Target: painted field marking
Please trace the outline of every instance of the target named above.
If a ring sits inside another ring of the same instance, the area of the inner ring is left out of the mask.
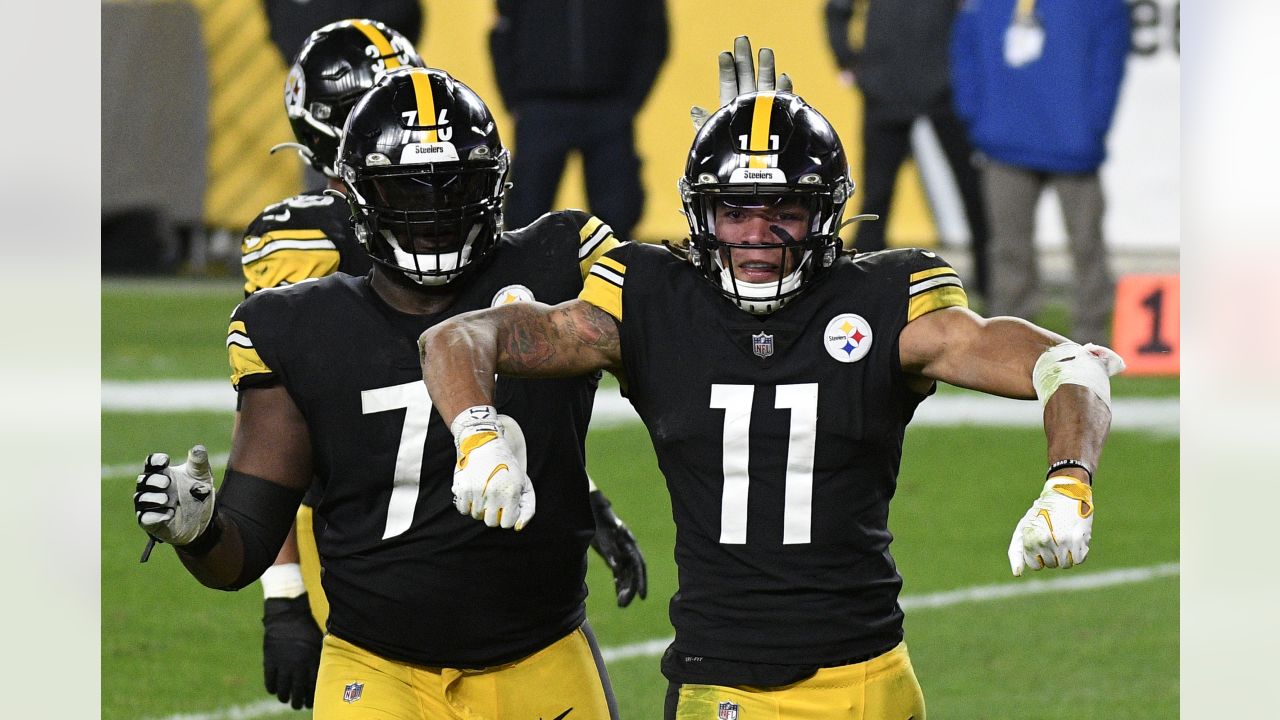
[[[1120,569],[1048,579],[1027,578],[1012,582],[972,587],[926,594],[901,596],[900,604],[904,610],[918,612],[929,609],[1050,593],[1086,590],[1145,582],[1179,575],[1180,567],[1178,561],[1150,566]],[[153,720],[248,720],[293,712],[288,705],[272,700],[221,709],[206,713],[186,713],[167,716]],[[665,637],[623,645],[602,648],[601,653],[606,664],[636,658],[659,657],[674,638]]]
[[[102,383],[102,411],[131,413],[152,413],[198,411],[234,412],[235,396],[228,383],[220,381],[185,381],[129,382],[107,381]],[[965,426],[1008,427],[1039,427],[1042,423],[1042,410],[1037,402],[967,394],[937,395],[922,402],[909,427]],[[1114,398],[1112,429],[1149,431],[1172,436],[1179,434],[1179,401],[1177,397],[1159,398]],[[617,388],[604,388],[597,393],[591,424],[592,428],[605,429],[639,423],[639,419],[629,402],[620,396]],[[141,467],[141,456],[137,463],[101,466],[102,479],[137,475]],[[210,457],[215,467],[225,465],[226,454]],[[168,451],[175,454],[186,448],[175,448]]]

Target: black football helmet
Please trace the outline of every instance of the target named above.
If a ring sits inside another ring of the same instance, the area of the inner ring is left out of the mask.
[[[423,67],[424,63],[407,38],[379,21],[364,19],[349,19],[326,25],[311,33],[296,57],[285,83],[285,107],[298,144],[287,143],[271,148],[294,147],[313,168],[329,177],[338,178],[333,168],[342,129],[348,113],[362,95],[387,72],[402,67]]]
[[[690,228],[689,261],[726,297],[746,311],[760,315],[774,312],[803,291],[836,261],[842,245],[838,235],[844,208],[854,189],[843,147],[831,123],[794,93],[760,92],[740,96],[711,115],[695,137],[679,187]],[[746,246],[717,238],[715,212],[717,205],[745,208],[767,207],[780,202],[798,202],[809,212],[809,230],[804,237],[794,238],[777,228],[778,243]],[[780,273],[777,281],[758,283],[737,280],[732,270],[731,254],[740,247],[779,248],[779,257],[792,253],[792,272]]]
[[[490,110],[474,91],[442,70],[413,68],[390,73],[362,98],[347,118],[336,164],[355,218],[356,233],[375,261],[401,273],[422,286],[437,286],[449,283],[480,263],[491,251],[500,232],[502,199],[507,186],[509,155],[503,145]]]

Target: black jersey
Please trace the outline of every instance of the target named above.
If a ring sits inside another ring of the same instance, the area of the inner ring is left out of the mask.
[[[895,489],[905,427],[923,396],[907,388],[898,353],[898,336],[907,322],[934,309],[967,303],[957,273],[931,251],[895,250],[839,259],[826,278],[770,316],[755,316],[738,309],[682,259],[656,246],[623,245],[611,251],[593,267],[581,296],[619,319],[627,396],[647,426],[672,498],[680,585],[669,610],[677,635],[672,649],[690,659],[715,658],[747,663],[820,666],[845,662],[892,647],[902,638],[902,614],[896,600],[902,583],[889,552],[888,508]]]
[[[371,264],[368,254],[355,238],[350,209],[341,199],[318,191],[310,191],[266,207],[246,229],[241,245],[241,260],[245,281],[244,291],[247,296],[261,289],[295,284],[304,280],[326,276],[334,272],[362,275],[369,271]]]
[[[536,518],[521,533],[490,527],[456,512],[451,494],[455,449],[448,425],[433,408],[423,383],[416,340],[426,328],[460,313],[524,299],[555,303],[576,297],[590,262],[616,243],[606,224],[577,211],[547,215],[520,231],[503,233],[489,262],[464,284],[452,308],[435,316],[406,315],[391,308],[372,291],[369,277],[339,275],[253,294],[233,313],[228,339],[234,384],[241,390],[281,382],[299,408],[309,429],[319,501],[314,510],[325,526],[317,538],[329,611],[328,632],[385,657],[427,666],[486,667],[524,657],[570,632],[584,621],[585,552],[595,528],[587,497],[584,446],[596,376],[541,381],[499,378],[494,404],[522,426],[528,449],[529,472],[542,505]]]

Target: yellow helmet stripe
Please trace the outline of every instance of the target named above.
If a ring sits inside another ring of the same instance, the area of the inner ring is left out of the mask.
[[[770,149],[769,142],[772,110],[775,93],[771,92],[757,94],[753,110],[752,124],[749,139],[748,149],[752,151],[765,151]],[[748,162],[748,168],[763,168],[768,167],[766,155],[751,155]]]
[[[412,72],[410,75],[417,100],[418,112],[417,119],[417,125],[436,125],[436,113],[429,74],[422,72]],[[436,129],[428,130],[422,141],[434,143],[438,141],[438,134]]]
[[[376,48],[380,57],[384,59],[385,66],[388,70],[400,67],[401,63],[398,58],[398,53],[384,34],[368,21],[360,20],[351,24],[362,32]]]

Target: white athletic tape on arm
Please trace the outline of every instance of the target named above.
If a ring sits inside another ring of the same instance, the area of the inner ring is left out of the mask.
[[[1125,364],[1118,354],[1108,348],[1092,344],[1081,346],[1077,343],[1066,342],[1047,349],[1038,359],[1033,370],[1032,380],[1039,400],[1043,407],[1062,384],[1081,385],[1090,389],[1110,408],[1110,376],[1123,371]]]
[[[268,568],[261,577],[265,599],[282,598],[296,598],[303,594],[306,590],[299,563],[282,563]]]

